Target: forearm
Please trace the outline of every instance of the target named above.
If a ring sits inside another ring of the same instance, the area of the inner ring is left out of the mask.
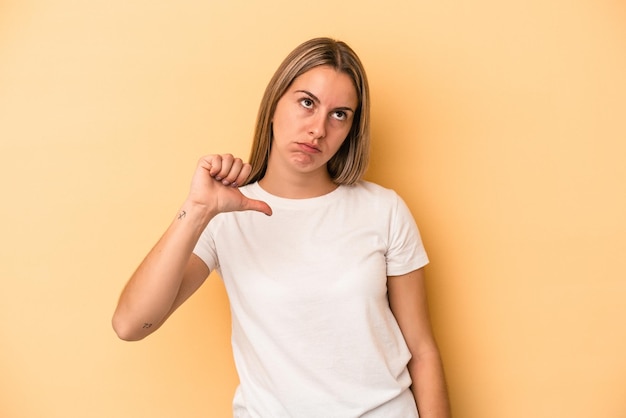
[[[450,418],[451,416],[449,401],[442,363],[437,349],[427,352],[413,358],[409,364],[409,370],[412,377],[413,383],[411,388],[417,403],[420,418]]]
[[[121,294],[118,305],[113,317],[113,326],[120,338],[127,340],[137,340],[143,338],[158,328],[167,317],[173,307],[180,290],[186,268],[195,245],[204,229],[212,217],[211,212],[199,206],[185,203],[165,233],[144,259],[130,279]]]

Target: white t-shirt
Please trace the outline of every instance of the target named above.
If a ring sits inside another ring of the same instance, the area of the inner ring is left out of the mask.
[[[388,304],[386,283],[388,276],[405,274],[426,265],[428,261],[417,227],[406,205],[395,192],[372,183],[363,181],[351,186],[340,186],[329,194],[309,199],[284,199],[269,194],[256,183],[241,188],[242,194],[266,202],[273,210],[272,217],[252,211],[219,214],[209,223],[194,251],[212,270],[216,269],[224,281],[232,312],[232,347],[240,381],[233,403],[235,418],[349,418],[353,417],[384,418],[410,418],[418,416],[413,397],[409,389],[411,380],[406,367],[411,355]]]

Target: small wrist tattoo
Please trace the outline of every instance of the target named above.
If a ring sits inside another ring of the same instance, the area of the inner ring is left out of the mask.
[[[150,323],[144,323],[143,326],[144,329],[149,328],[154,324]]]
[[[179,220],[185,217],[186,217],[186,212],[187,211],[183,210],[179,213],[178,218]]]

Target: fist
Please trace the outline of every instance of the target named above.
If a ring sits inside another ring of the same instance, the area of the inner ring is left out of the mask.
[[[229,154],[209,155],[200,158],[194,174],[188,199],[191,203],[202,205],[217,213],[234,211],[255,210],[271,216],[271,208],[264,202],[247,198],[236,188],[245,182],[251,172],[251,165]]]

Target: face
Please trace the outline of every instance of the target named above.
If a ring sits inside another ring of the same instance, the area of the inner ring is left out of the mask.
[[[284,95],[279,99],[273,118],[273,141],[268,164],[281,171],[324,175],[328,176],[326,164],[339,149],[350,131],[358,103],[357,93],[350,76],[327,66],[317,66],[296,78]]]

